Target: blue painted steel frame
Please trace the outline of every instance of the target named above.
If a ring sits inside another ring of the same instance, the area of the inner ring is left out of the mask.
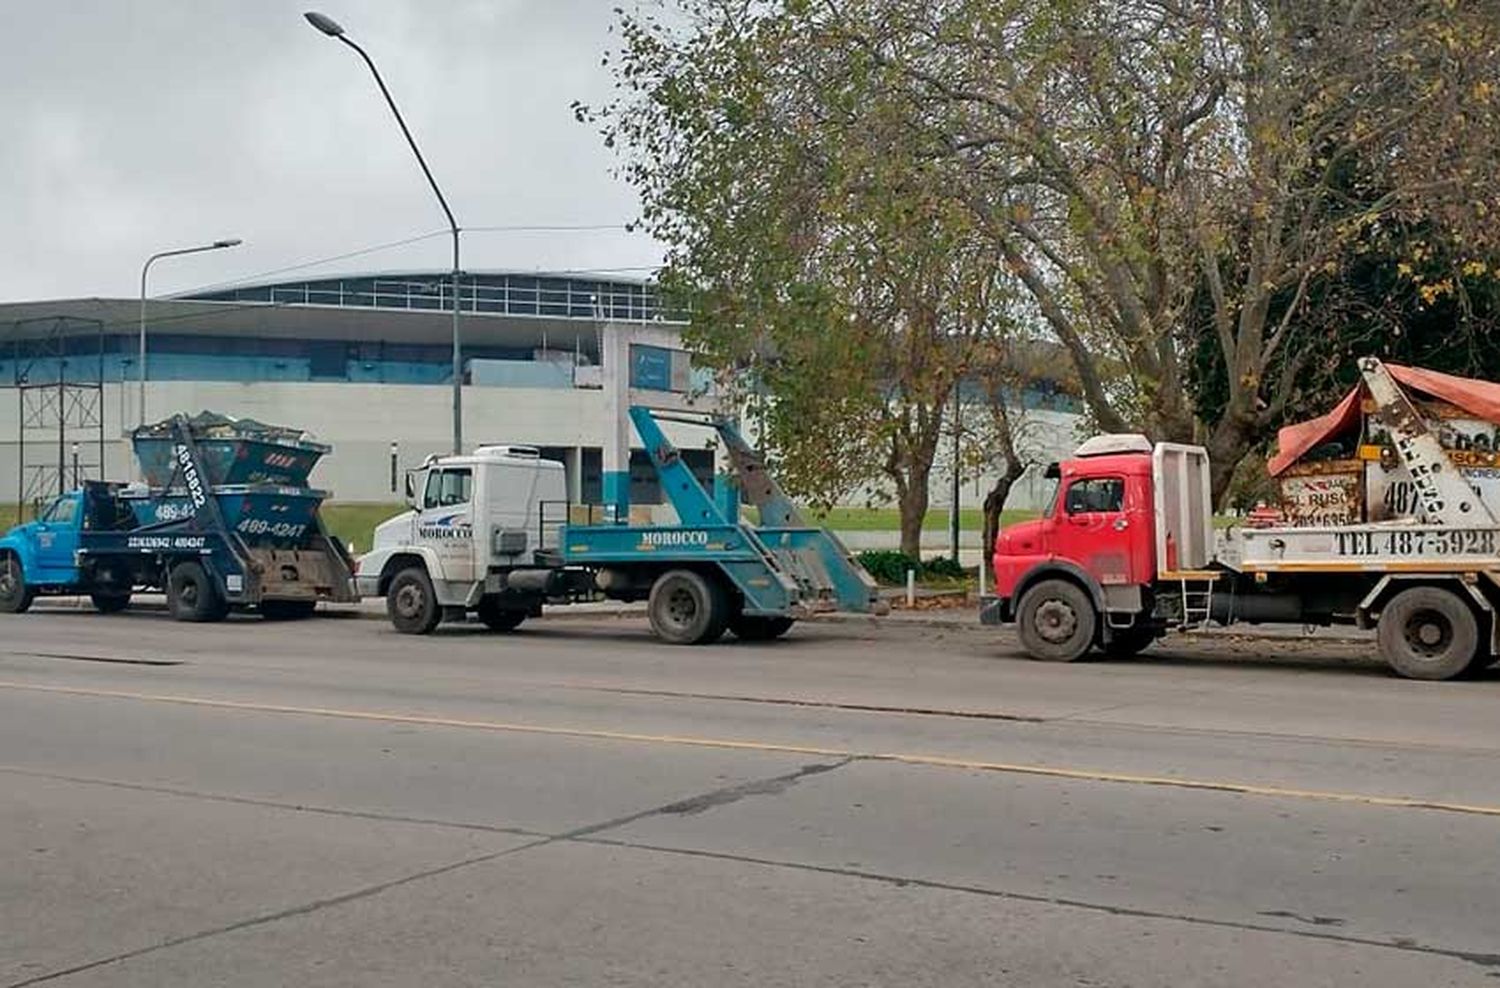
[[[561,535],[562,555],[568,564],[596,566],[639,564],[717,566],[744,598],[743,613],[750,615],[796,615],[810,610],[833,609],[867,612],[879,606],[874,583],[836,538],[824,529],[806,526],[790,500],[771,482],[770,496],[760,507],[778,526],[758,529],[740,522],[738,489],[732,477],[718,478],[715,497],[705,491],[648,408],[633,405],[628,413],[659,476],[661,488],[680,520],[677,526],[564,526]],[[719,418],[711,423],[726,445],[750,450],[731,422]]]

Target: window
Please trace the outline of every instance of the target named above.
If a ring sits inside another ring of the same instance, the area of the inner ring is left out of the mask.
[[[470,502],[472,478],[470,468],[435,471],[429,474],[423,501],[424,509],[464,505]]]
[[[1118,512],[1123,511],[1124,493],[1124,483],[1122,478],[1096,478],[1076,481],[1067,490],[1066,509],[1068,514]]]
[[[70,498],[60,498],[51,505],[44,514],[42,520],[56,525],[71,525],[76,513],[76,502]]]

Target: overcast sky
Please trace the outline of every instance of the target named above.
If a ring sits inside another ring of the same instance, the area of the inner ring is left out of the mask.
[[[152,295],[232,280],[445,228],[446,222],[363,63],[351,49],[314,31],[300,16],[314,2],[375,58],[463,227],[621,224],[637,215],[633,192],[610,174],[613,159],[590,128],[573,121],[569,103],[604,99],[612,85],[602,66],[614,0],[0,0],[0,120],[0,301],[82,296],[135,296],[142,262],[152,252],[231,236],[245,239],[242,247],[157,263],[150,274]],[[475,233],[464,237],[464,267],[534,270],[645,269],[660,260],[659,248],[642,235],[618,231]],[[437,238],[279,277],[450,264],[449,240]]]

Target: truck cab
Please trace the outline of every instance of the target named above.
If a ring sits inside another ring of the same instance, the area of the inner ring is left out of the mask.
[[[1166,581],[1209,580],[1213,574],[1182,571],[1180,565],[1206,566],[1212,546],[1206,455],[1199,447],[1152,443],[1141,434],[1101,435],[1084,442],[1071,458],[1049,467],[1048,474],[1058,485],[1043,518],[1008,526],[997,538],[992,559],[996,595],[987,601],[981,617],[985,624],[1016,622],[1029,652],[1043,657],[1069,661],[1096,647],[1113,654],[1132,654],[1147,646],[1164,629],[1155,616],[1157,589]]]
[[[39,512],[35,520],[15,526],[0,539],[0,613],[21,613],[28,609],[37,596],[89,593],[99,611],[118,611],[129,603],[133,582],[127,568],[83,563],[80,550],[84,532],[114,525],[116,484],[88,483],[84,488],[60,495]]]
[[[76,556],[84,512],[81,492],[72,492],[55,498],[32,522],[18,525],[0,539],[0,555],[14,558],[28,578],[27,583],[32,590],[39,592],[76,583],[79,571]],[[4,582],[11,567],[0,566],[0,596],[10,587]]]
[[[534,447],[484,445],[466,456],[433,456],[406,477],[406,499],[409,510],[376,526],[371,551],[358,560],[357,581],[361,595],[385,596],[392,619],[401,630],[428,630],[444,617],[477,610],[486,622],[512,629],[538,608],[536,596],[507,593],[516,571],[556,568],[559,531],[569,511],[564,469],[560,463],[542,458]]]

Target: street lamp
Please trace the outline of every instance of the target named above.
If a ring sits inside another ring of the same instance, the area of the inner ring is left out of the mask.
[[[325,15],[314,11],[304,13],[305,19],[322,34],[339,40],[358,53],[368,67],[419,164],[449,223],[453,246],[452,287],[452,413],[453,453],[462,454],[462,373],[460,343],[460,268],[459,227],[445,198],[373,61],[363,48],[348,38],[340,24]]]
[[[146,321],[147,277],[150,267],[156,260],[169,257],[235,247],[241,244],[243,240],[236,238],[218,240],[208,244],[159,252],[150,256],[142,267],[140,290],[138,375],[139,385],[139,425],[145,426],[145,407],[147,368],[147,325]]]

